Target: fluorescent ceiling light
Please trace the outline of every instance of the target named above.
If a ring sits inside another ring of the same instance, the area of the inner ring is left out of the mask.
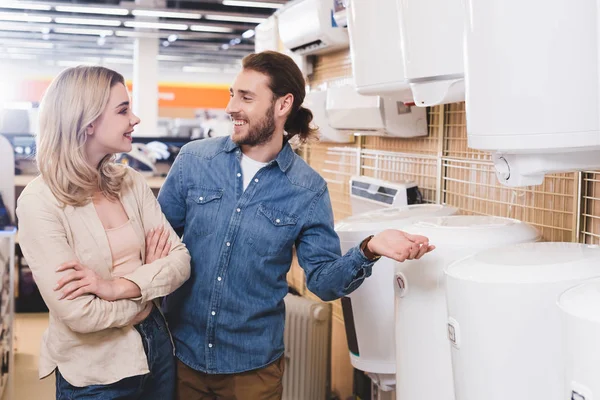
[[[253,17],[239,16],[217,15],[205,15],[205,19],[209,20],[222,21],[242,22],[255,23],[261,23],[267,20],[264,18]]]
[[[0,31],[9,30],[13,31],[34,32],[49,33],[49,29],[48,28],[44,28],[28,25],[30,24],[22,23],[24,24],[13,23],[7,22],[9,23],[4,23],[0,24]]]
[[[199,19],[203,16],[197,13],[179,12],[166,11],[154,10],[134,10],[130,12],[135,16],[156,17],[170,18],[193,19]]]
[[[255,34],[255,31],[252,29],[245,31],[242,35],[243,38],[248,39],[252,38]]]
[[[189,30],[200,32],[210,32],[225,33],[229,33],[233,32],[233,29],[231,28],[215,26],[205,25],[191,25]]]
[[[183,66],[182,69],[183,72],[201,72],[216,73],[221,72],[221,68],[211,67],[191,66]]]
[[[27,3],[17,2],[11,2],[3,3],[5,2],[0,2],[0,8],[18,9],[27,10],[49,11],[52,7],[48,5],[38,4]]]
[[[250,1],[234,0],[223,0],[222,4],[228,6],[250,7],[261,8],[265,8],[278,9],[284,5],[279,3],[261,2]]]
[[[55,10],[59,12],[68,12],[81,13],[94,14],[115,15],[119,15],[124,16],[129,14],[129,10],[125,9],[118,8],[102,7],[74,6],[55,6]]]
[[[189,60],[189,57],[180,56],[166,55],[158,55],[157,58],[158,61],[182,61]]]
[[[163,36],[159,33],[154,32],[132,31],[119,30],[115,32],[115,36],[122,37],[144,38],[154,38],[159,39]]]
[[[0,12],[0,20],[5,21],[33,22],[48,23],[52,22],[52,18],[48,17],[30,15],[26,13],[8,13]]]
[[[97,29],[75,28],[53,28],[54,33],[85,35],[110,36],[114,33],[112,30]]]
[[[157,29],[172,30],[187,30],[188,25],[182,24],[164,23],[154,22],[132,21],[126,21],[124,24],[126,27],[137,28]]]
[[[117,27],[121,26],[121,21],[117,20],[104,19],[70,18],[59,17],[55,18],[55,22],[59,24],[89,25],[106,26],[113,27]]]

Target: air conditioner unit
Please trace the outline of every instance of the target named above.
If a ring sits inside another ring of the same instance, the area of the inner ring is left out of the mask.
[[[295,54],[306,55],[330,52],[348,47],[349,41],[346,28],[338,27],[333,16],[333,1],[327,0],[297,0],[290,3],[278,12],[278,25],[280,37],[285,47]]]
[[[313,122],[319,129],[319,133],[320,141],[325,142],[350,143],[354,140],[354,136],[346,132],[342,132],[330,126],[328,120],[326,108],[327,91],[312,91],[307,93],[303,106],[306,108],[310,109],[313,114]]]
[[[409,182],[397,183],[364,176],[353,176],[350,181],[350,197],[353,216],[363,213],[383,208],[405,206],[419,204],[423,203],[422,196],[415,182]]]
[[[257,53],[268,50],[273,51],[279,51],[279,38],[277,18],[275,15],[272,15],[263,22],[255,27],[255,52]]]
[[[346,85],[338,87],[330,87],[327,91],[326,109],[329,125],[334,128],[364,135],[372,135],[402,137],[406,138],[423,136],[427,135],[426,109],[405,105],[407,97],[411,93],[380,96],[366,96],[358,94],[352,85]]]

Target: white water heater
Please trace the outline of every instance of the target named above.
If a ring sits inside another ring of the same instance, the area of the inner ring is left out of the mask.
[[[396,343],[397,379],[396,392],[398,400],[412,399],[427,400],[454,400],[454,393],[450,349],[447,337],[447,312],[444,269],[453,262],[482,250],[517,243],[532,242],[538,240],[538,231],[531,226],[518,220],[497,217],[479,216],[447,216],[449,217],[427,218],[405,228],[406,232],[427,236],[436,249],[419,260],[408,261],[396,265],[394,284],[396,292],[395,310],[396,316]]]
[[[562,399],[587,400],[600,399],[600,280],[594,278],[564,292],[560,297],[558,303],[561,310],[562,322],[563,347],[565,374],[564,381],[565,389]]]
[[[397,5],[404,72],[406,79],[410,84],[415,104],[422,107],[464,101],[465,97],[463,48],[464,38],[464,10],[461,0],[395,0]],[[391,8],[378,11],[385,14],[392,12]],[[389,32],[390,26],[384,28]],[[375,44],[372,48],[379,48]],[[375,23],[383,25],[380,21]]]
[[[352,365],[356,368],[370,374],[379,387],[390,390],[395,383],[396,362],[395,356],[394,319],[394,293],[393,282],[395,261],[387,258],[382,258],[373,267],[371,276],[367,278],[359,288],[342,300],[345,324]],[[403,227],[424,217],[450,215],[458,212],[455,208],[439,205],[413,205],[405,207],[394,207],[352,216],[338,223],[335,228],[340,238],[343,255],[370,235],[376,234],[386,229],[403,229]]]
[[[565,359],[562,354],[561,315],[556,303],[561,292],[587,279],[600,276],[600,248],[583,244],[546,242],[523,244],[487,250],[457,262],[447,268],[448,334],[452,348],[452,361],[456,396],[456,400],[566,400],[572,398],[564,396],[564,377]]]
[[[465,62],[466,110],[468,146],[475,149],[492,151],[498,178],[502,183],[511,186],[537,185],[542,183],[545,173],[600,168],[600,82],[598,8],[597,1],[545,0],[466,0]]]
[[[348,30],[350,41],[350,52],[355,85],[357,92],[366,95],[375,95],[399,92],[406,92],[405,101],[412,101],[409,84],[405,77],[402,46],[398,21],[398,6],[395,0],[378,0],[376,5],[372,0],[351,0],[348,9]]]

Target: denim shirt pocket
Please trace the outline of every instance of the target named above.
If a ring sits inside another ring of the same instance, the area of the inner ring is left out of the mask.
[[[258,208],[252,224],[252,234],[248,236],[247,242],[260,256],[272,256],[280,254],[288,242],[293,241],[298,220],[297,216],[261,204]]]
[[[215,189],[198,186],[192,187],[188,190],[187,201],[187,207],[186,228],[190,228],[190,233],[197,237],[201,237],[209,235],[213,233],[216,225],[216,221],[220,206],[223,193],[223,189]]]

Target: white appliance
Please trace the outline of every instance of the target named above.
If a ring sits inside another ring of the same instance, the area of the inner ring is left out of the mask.
[[[556,302],[562,292],[586,279],[600,275],[600,247],[574,243],[548,243],[523,244],[488,250],[462,260],[447,268],[448,331],[450,337],[456,396],[456,400],[566,400],[571,398],[563,395],[563,383],[565,360],[562,355],[561,318]]]
[[[410,84],[415,104],[422,107],[464,101],[465,97],[463,51],[464,19],[464,10],[461,0],[387,0],[393,2],[397,2],[397,11],[396,18],[399,18],[399,26],[405,78]],[[390,9],[380,10],[380,13],[389,13]],[[389,30],[390,26],[379,28]],[[368,4],[367,0],[361,1]]]
[[[337,129],[365,135],[373,135],[403,137],[408,138],[428,135],[427,127],[426,112],[423,108],[405,105],[406,98],[402,94],[385,96],[367,96],[358,94],[352,84],[336,87],[330,87],[327,91],[326,109],[330,126]]]
[[[10,216],[11,221],[16,224],[15,213],[15,167],[14,150],[10,142],[4,136],[0,135],[0,171],[3,171],[0,177],[0,195],[1,195],[5,206]]]
[[[333,17],[334,9],[334,1],[326,0],[294,0],[278,11],[278,24],[279,34],[284,46],[295,54],[306,55],[319,54],[347,48],[349,42],[347,28],[338,27]]]
[[[561,310],[563,343],[564,364],[565,370],[563,399],[586,400],[600,399],[600,283],[600,279],[593,279],[566,291],[559,298],[558,303]]]
[[[532,226],[517,220],[505,218],[484,216],[450,216],[424,219],[412,225],[405,227],[406,232],[427,236],[436,249],[419,260],[408,261],[396,265],[395,280],[396,300],[395,304],[396,320],[397,399],[442,400],[453,400],[454,395],[450,349],[446,333],[447,319],[444,269],[453,262],[482,250],[514,243],[532,242],[538,239],[538,232]],[[479,400],[490,398],[480,397]]]
[[[383,390],[391,390],[396,381],[395,373],[396,369],[394,327],[394,290],[393,281],[395,260],[382,258],[373,266],[372,275],[365,280],[360,287],[342,300],[345,325],[352,364],[356,368],[368,373],[376,384]],[[457,209],[441,205],[412,205],[412,206],[388,208],[352,216],[338,223],[335,228],[340,238],[343,255],[370,235],[376,234],[386,229],[400,229],[424,217],[451,215],[456,213]]]
[[[419,190],[417,184],[413,182],[392,182],[364,176],[352,176],[350,180],[350,198],[353,215],[361,214],[381,208],[396,207],[418,204],[422,203],[422,195]]]
[[[273,51],[279,51],[279,38],[277,17],[276,15],[272,15],[263,22],[259,24],[255,27],[255,52],[257,53],[268,50]]]
[[[598,7],[596,1],[540,0],[524,2],[517,0],[466,0],[465,61],[466,109],[468,144],[471,148],[495,152],[494,159],[499,181],[510,186],[541,185],[545,174],[553,172],[600,168],[600,121]]]
[[[348,9],[348,31],[350,39],[350,50],[354,81],[357,91],[362,94],[374,95],[399,92],[406,92],[405,98],[407,102],[412,102],[409,84],[405,77],[403,54],[398,17],[398,7],[395,0],[378,0],[376,6],[372,0],[351,0]]]
[[[342,132],[330,126],[328,120],[326,109],[326,105],[327,91],[311,91],[306,94],[303,106],[306,108],[310,109],[313,115],[313,122],[319,129],[319,137],[320,141],[325,142],[350,143],[354,141],[354,136],[346,132]]]

